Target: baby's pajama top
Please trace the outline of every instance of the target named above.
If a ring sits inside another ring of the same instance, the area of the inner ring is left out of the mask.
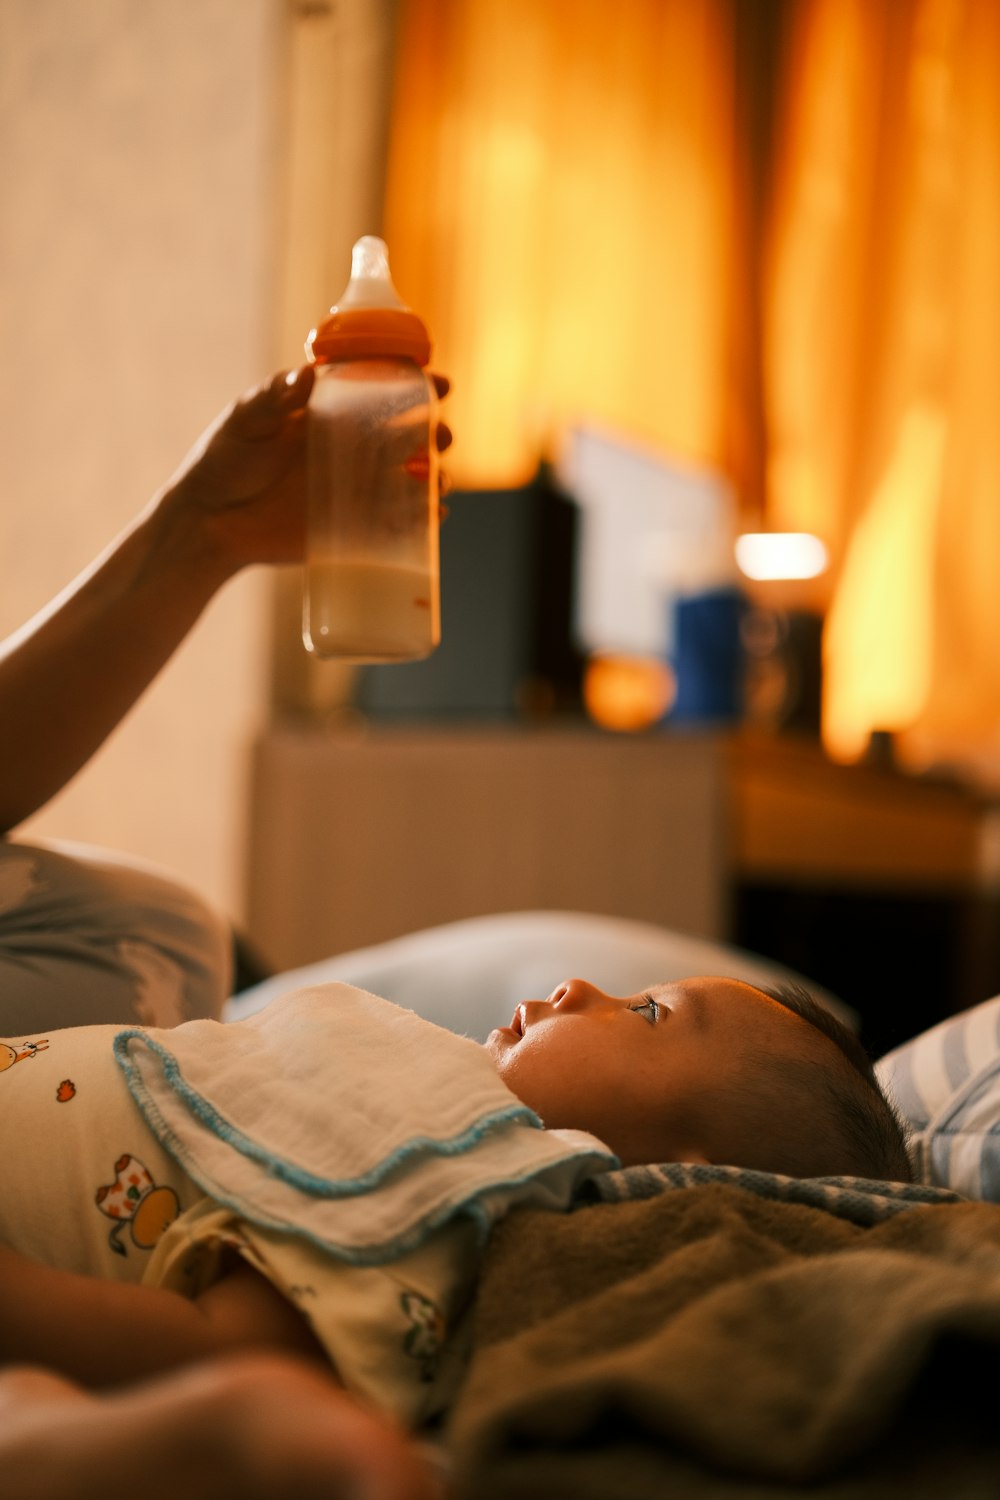
[[[385,1001],[342,984],[283,996],[259,1015],[231,1025],[201,1019],[168,1030],[98,1025],[0,1041],[0,1139],[4,1162],[0,1241],[43,1263],[75,1272],[197,1295],[216,1279],[234,1251],[259,1269],[306,1317],[344,1384],[412,1427],[422,1425],[445,1409],[463,1372],[463,1325],[489,1225],[514,1204],[533,1202],[565,1210],[582,1178],[617,1164],[600,1142],[578,1132],[547,1132],[497,1077],[483,1049]]]

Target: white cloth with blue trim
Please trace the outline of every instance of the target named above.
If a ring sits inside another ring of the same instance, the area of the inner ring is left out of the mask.
[[[380,1265],[417,1247],[438,1227],[459,1215],[471,1217],[482,1234],[513,1202],[565,1209],[582,1179],[618,1164],[600,1140],[581,1132],[542,1129],[541,1122],[499,1079],[484,1048],[353,986],[332,984],[288,993],[254,1016],[234,1024],[197,1020],[172,1029],[125,1029],[115,1036],[114,1051],[131,1093],[160,1144],[210,1197],[259,1227],[295,1234],[355,1265]]]

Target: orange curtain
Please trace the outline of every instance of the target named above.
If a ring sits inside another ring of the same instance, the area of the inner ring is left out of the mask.
[[[770,528],[816,531],[830,546],[834,565],[813,599],[828,608],[824,740],[839,757],[861,754],[873,729],[891,729],[912,758],[994,759],[1000,746],[1000,655],[994,644],[1000,565],[1000,2],[983,0],[625,0],[402,0],[385,224],[400,290],[432,323],[438,361],[456,380],[450,415],[458,435],[450,465],[460,485],[501,485],[523,481],[568,424],[590,422],[731,475],[746,513],[765,503]],[[742,43],[766,17],[788,23],[770,135],[747,145]]]
[[[820,531],[834,550],[836,587],[827,626],[824,736],[831,751],[845,758],[861,753],[872,729],[896,731],[904,754],[915,760],[992,758],[1000,740],[1000,659],[995,644],[1000,583],[1000,7],[992,0],[811,0],[797,7],[779,135],[781,146],[763,310],[769,510],[772,525]]]
[[[735,255],[731,188],[735,163],[728,5],[721,0],[632,0],[615,10],[603,0],[406,0],[401,8],[396,97],[385,221],[397,285],[433,326],[436,359],[455,379],[450,416],[458,437],[448,464],[460,484],[494,486],[523,482],[565,427],[577,421],[601,425],[684,458],[719,466],[727,448],[731,256]]]

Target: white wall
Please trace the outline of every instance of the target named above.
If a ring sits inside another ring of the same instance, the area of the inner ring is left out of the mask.
[[[0,635],[20,623],[81,568],[170,473],[199,432],[232,395],[270,372],[275,336],[272,310],[282,148],[284,0],[1,0],[0,31]],[[241,896],[246,763],[251,734],[263,711],[267,645],[266,580],[251,574],[232,583],[122,728],[68,789],[20,831],[102,843],[164,864],[238,915]]]

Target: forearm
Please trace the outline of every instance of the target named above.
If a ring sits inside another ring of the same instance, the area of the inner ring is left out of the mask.
[[[63,593],[0,648],[0,832],[15,827],[56,793],[87,761],[156,676],[231,570],[205,527],[194,526],[169,499],[154,505]]]
[[[322,1352],[301,1316],[263,1278],[242,1263],[200,1298],[193,1301],[171,1291],[101,1280],[43,1266],[4,1247],[0,1247],[0,1284],[5,1312],[0,1320],[0,1366],[16,1363],[42,1365],[90,1387],[102,1387],[142,1378],[206,1358],[237,1352],[278,1352],[319,1358]]]
[[[262,385],[237,400],[204,432],[158,500],[68,589],[0,648],[0,834],[15,827],[56,793],[88,760],[165,664],[221,584],[246,565],[300,563],[304,554],[306,529],[305,456],[307,407],[315,376],[308,365]],[[447,448],[451,433],[439,423],[438,449]],[[434,377],[439,396],[448,390],[444,377]]]
[[[0,832],[11,829],[52,796],[87,761],[160,670],[221,584],[246,564],[301,561],[305,535],[304,420],[313,378],[310,368],[278,377],[235,401],[199,439],[157,501],[58,599],[0,648]]]

